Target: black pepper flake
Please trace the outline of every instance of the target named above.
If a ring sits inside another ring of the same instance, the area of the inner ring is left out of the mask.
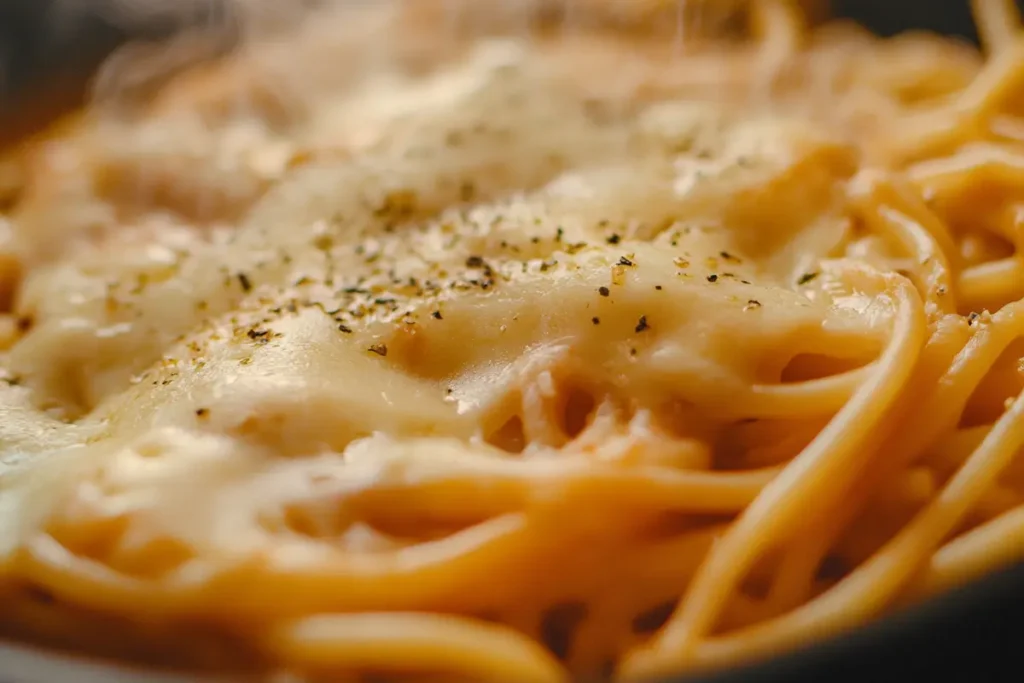
[[[635,357],[638,353],[637,349],[635,348],[631,348],[630,351],[630,356],[634,356]]]
[[[485,264],[484,259],[480,256],[474,255],[467,258],[466,263],[467,268],[482,268]]]
[[[556,236],[555,238],[556,242],[561,242],[563,238],[564,234],[564,230],[563,227],[559,226],[556,230]]]
[[[980,318],[980,314],[976,312],[971,312],[968,317],[968,323],[973,326]]]
[[[820,274],[816,272],[808,272],[800,276],[797,283],[799,285],[804,285],[809,283],[816,279]]]
[[[708,282],[712,283],[716,283],[717,282],[719,278],[717,274],[711,274],[706,277]]]
[[[17,318],[17,327],[18,331],[23,332],[27,332],[31,328],[34,323],[33,317],[29,316],[21,316]]]
[[[605,286],[600,286],[602,287],[599,287],[598,291],[601,296],[606,297],[610,296],[610,292],[609,288]]]
[[[592,320],[592,324],[595,325],[599,325],[600,323],[600,318],[598,317],[593,317]]]
[[[252,284],[248,276],[244,273],[238,273],[237,278],[244,292],[248,292],[252,290]]]
[[[442,314],[440,310],[436,310],[431,314],[434,319],[439,320],[443,320],[443,318]]]
[[[751,299],[752,300],[748,300],[747,305],[748,308],[759,308],[763,305],[757,300]]]
[[[635,328],[635,332],[641,333],[651,328],[648,324],[646,316],[641,316]]]
[[[663,290],[663,286],[659,285],[656,285],[654,290],[661,291]]]
[[[250,329],[247,333],[247,335],[250,339],[255,340],[265,339],[270,334],[269,330]]]
[[[740,263],[742,260],[726,251],[720,251],[720,257],[727,261],[735,263]]]
[[[611,234],[606,240],[607,243],[611,245],[618,245],[621,241],[621,236],[617,234]]]
[[[339,331],[340,331],[345,334],[350,334],[354,331],[353,330],[347,326],[341,323],[338,327]]]
[[[208,416],[210,412],[208,408],[200,408],[196,409],[195,413],[197,417],[203,418]]]
[[[634,265],[633,261],[624,256],[618,261],[618,265],[625,266],[629,267]]]
[[[382,344],[375,344],[370,346],[368,350],[373,353],[383,357],[386,357],[388,353],[388,348],[386,344],[380,343]]]

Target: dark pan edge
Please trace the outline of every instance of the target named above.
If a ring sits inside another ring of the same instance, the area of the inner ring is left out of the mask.
[[[904,683],[935,678],[942,680],[1019,680],[1019,675],[1011,675],[1024,644],[1024,562],[1002,570],[852,631],[751,665],[704,676],[678,676],[665,679],[660,683],[780,683],[851,681],[875,683],[889,681]]]

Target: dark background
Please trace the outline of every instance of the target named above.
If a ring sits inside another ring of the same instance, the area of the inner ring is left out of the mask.
[[[836,14],[854,18],[869,26],[878,33],[889,35],[911,29],[925,29],[972,39],[976,38],[971,18],[970,6],[967,0],[832,0],[832,6]]]
[[[811,683],[839,681],[916,683],[931,680],[968,681],[1024,681],[1018,653],[1024,652],[1024,564],[988,578],[910,612],[901,614],[852,635],[755,667],[709,677],[705,683]],[[139,19],[115,24],[100,17],[92,8],[106,0],[79,0],[65,3],[72,15],[58,31],[51,20],[55,0],[0,0],[0,146],[19,137],[80,100],[89,74],[113,48],[128,39],[158,39],[183,22],[200,21],[210,24],[225,20],[218,0],[161,0],[174,10],[174,18]],[[833,0],[835,12],[864,22],[877,32],[888,35],[910,29],[927,29],[974,39],[967,0]]]

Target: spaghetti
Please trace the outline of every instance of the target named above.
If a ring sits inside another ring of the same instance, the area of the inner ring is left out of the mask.
[[[174,76],[149,101],[98,105],[5,159],[0,370],[0,634],[144,664],[304,680],[626,680],[738,664],[846,630],[1024,557],[1024,261],[1024,40],[1013,2],[975,1],[984,52],[925,34],[882,40],[846,24],[813,25],[796,2],[669,3],[590,1],[567,13],[562,3],[390,2],[319,13],[290,40],[250,44],[228,59]]]

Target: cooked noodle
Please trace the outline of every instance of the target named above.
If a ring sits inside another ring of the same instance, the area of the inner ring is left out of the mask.
[[[735,665],[842,632],[1024,558],[1024,170],[1024,36],[1014,2],[974,0],[983,51],[919,33],[882,41],[849,24],[815,24],[798,2],[579,2],[482,3],[427,0],[323,10],[287,41],[253,42],[228,58],[172,77],[149,102],[95,107],[2,160],[9,211],[1,222],[0,407],[0,634],[66,649],[151,664],[316,680],[619,680]]]

